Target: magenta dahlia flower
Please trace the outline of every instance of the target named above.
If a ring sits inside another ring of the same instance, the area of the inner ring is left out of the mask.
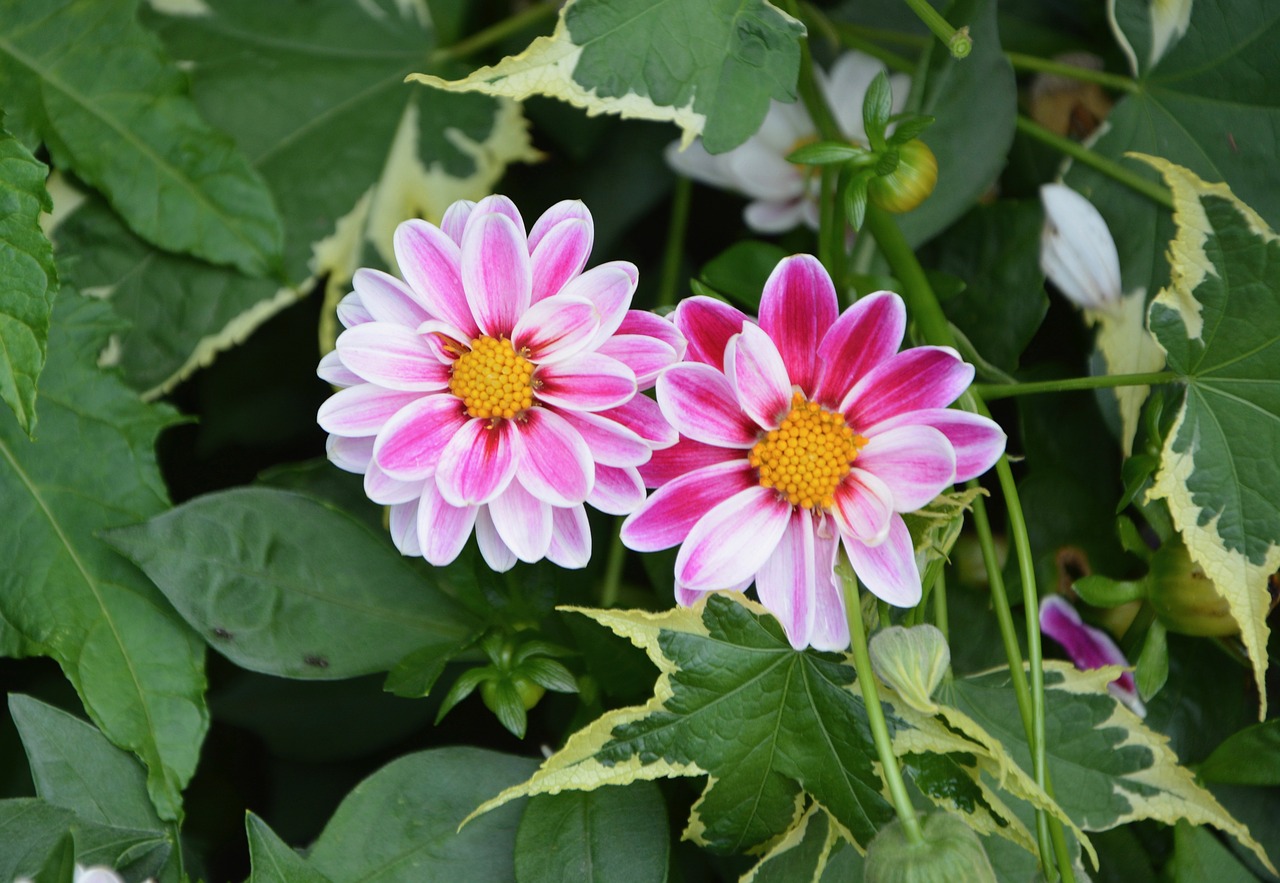
[[[1039,622],[1041,631],[1062,646],[1075,666],[1084,671],[1110,666],[1130,667],[1124,654],[1107,633],[1084,623],[1079,613],[1067,599],[1060,595],[1052,594],[1042,598],[1039,610]],[[1146,717],[1146,708],[1140,697],[1133,674],[1127,669],[1108,685],[1109,692],[1140,717]]]
[[[515,204],[496,194],[477,203],[462,200],[448,208],[440,227],[420,220],[405,221],[395,232],[394,250],[404,281],[377,270],[359,269],[337,315],[346,329],[317,369],[322,379],[342,388],[321,406],[317,420],[329,434],[328,457],[341,468],[364,475],[365,491],[373,501],[389,506],[392,537],[400,551],[439,565],[455,560],[474,529],[482,556],[496,571],[545,557],[565,567],[583,567],[589,559],[591,539],[583,502],[613,514],[628,514],[643,502],[645,490],[638,469],[657,447],[673,445],[677,439],[652,400],[635,394],[682,355],[685,343],[672,323],[629,308],[638,277],[634,265],[613,261],[583,272],[593,241],[592,215],[580,201],[564,201],[547,210],[528,233]]]
[[[688,340],[687,361],[667,369],[657,381],[657,399],[664,415],[681,434],[678,444],[657,453],[640,471],[656,490],[624,523],[621,537],[630,548],[646,552],[681,544],[675,563],[677,599],[689,605],[704,591],[746,588],[754,579],[759,600],[781,621],[793,646],[835,650],[847,648],[849,637],[840,587],[833,570],[841,543],[863,585],[894,606],[915,606],[923,591],[910,535],[900,514],[921,508],[950,485],[984,473],[1003,452],[1006,437],[994,421],[947,407],[969,386],[975,371],[948,347],[916,347],[899,352],[907,319],[901,297],[889,291],[867,295],[839,316],[835,289],[823,266],[811,255],[784,258],[764,286],[758,325],[733,308],[707,298],[689,298],[676,310],[675,323]]]

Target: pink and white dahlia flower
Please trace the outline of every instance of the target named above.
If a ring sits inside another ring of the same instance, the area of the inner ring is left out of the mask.
[[[953,483],[987,471],[1004,450],[1005,434],[989,418],[946,408],[970,385],[975,371],[948,347],[916,347],[899,352],[907,320],[901,297],[885,290],[864,297],[840,315],[832,279],[814,256],[794,255],[781,261],[764,286],[758,326],[734,308],[703,297],[684,300],[674,318],[688,341],[687,361],[669,368],[657,380],[657,399],[664,415],[680,433],[679,443],[656,454],[640,471],[656,490],[624,523],[621,537],[632,550],[651,551],[681,544],[675,566],[678,601],[689,605],[704,591],[746,588],[754,579],[759,600],[781,621],[793,646],[837,651],[848,646],[849,636],[838,578],[832,573],[841,543],[863,585],[894,606],[915,606],[923,593],[911,538],[900,514],[921,508]]]
[[[684,342],[671,322],[629,308],[638,278],[634,265],[613,261],[583,272],[593,241],[592,215],[580,201],[564,201],[550,208],[529,231],[512,201],[496,194],[477,203],[462,201],[450,206],[439,227],[421,220],[406,221],[395,231],[394,250],[404,281],[377,270],[360,269],[337,312],[345,330],[318,368],[319,377],[341,388],[319,408],[318,422],[329,433],[328,456],[339,467],[363,475],[367,495],[389,508],[392,537],[400,551],[442,566],[456,558],[474,529],[482,556],[496,571],[545,557],[564,567],[583,567],[589,559],[591,539],[583,503],[617,515],[633,511],[645,498],[638,469],[655,449],[677,441],[653,400],[635,394],[683,354]]]

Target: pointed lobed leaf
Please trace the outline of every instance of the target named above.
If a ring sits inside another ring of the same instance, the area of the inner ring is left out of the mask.
[[[821,879],[833,850],[839,844],[848,842],[840,839],[837,825],[833,824],[828,814],[817,805],[812,805],[792,828],[775,841],[751,870],[740,878],[740,883],[795,883],[800,880],[815,883]]]
[[[96,355],[118,324],[105,305],[66,291],[58,302],[48,361],[42,382],[42,441],[31,443],[12,420],[0,419],[0,499],[6,500],[8,528],[0,535],[0,556],[8,563],[0,572],[0,651],[8,655],[48,655],[57,661],[78,692],[91,719],[113,743],[136,753],[148,767],[148,791],[162,819],[174,819],[180,814],[180,791],[193,773],[208,719],[204,703],[203,646],[144,575],[97,537],[101,531],[148,518],[169,506],[152,450],[157,433],[174,419],[170,409],[144,405],[114,377],[96,368]]]
[[[0,397],[13,410],[23,431],[34,436],[36,421],[35,408],[37,380],[45,363],[50,314],[57,285],[57,276],[50,244],[39,227],[39,215],[53,208],[44,184],[48,169],[16,139],[0,126],[0,278],[5,282],[0,288]]]
[[[579,610],[645,649],[661,672],[649,704],[610,712],[574,736],[527,781],[483,805],[480,813],[520,796],[672,776],[710,775],[710,780],[693,811],[686,835],[720,851],[741,851],[764,843],[797,822],[806,792],[832,815],[847,835],[864,846],[893,813],[882,795],[862,700],[849,689],[854,671],[828,655],[794,652],[778,624],[763,608],[737,595],[714,593],[694,606],[660,613]]]
[[[1114,310],[1106,311],[1086,311],[1085,316],[1089,322],[1097,327],[1096,348],[1103,358],[1108,374],[1145,373],[1161,370],[1165,362],[1164,352],[1146,326],[1146,309],[1145,288],[1123,296]],[[1140,420],[1142,407],[1151,387],[1139,385],[1114,388],[1113,393],[1119,407],[1121,423],[1121,449],[1125,457],[1130,457]]]
[[[164,836],[153,831],[140,831],[97,824],[83,820],[70,810],[37,798],[0,799],[0,869],[0,879],[11,880],[33,877],[69,832],[74,839],[76,862],[83,866],[104,865],[110,867],[129,866],[130,872],[145,876],[156,875],[170,854],[170,843]]]
[[[455,81],[426,74],[413,74],[410,79],[449,91],[473,91],[521,100],[535,94],[555,97],[587,110],[588,114],[611,113],[627,118],[670,120],[680,126],[685,146],[700,134],[708,151],[718,154],[740,145],[757,130],[772,100],[795,102],[803,25],[764,0],[712,0],[695,4],[679,0],[571,0],[563,7],[553,35],[538,38],[522,53]]]
[[[248,883],[331,883],[327,877],[308,865],[306,860],[281,840],[262,819],[248,811],[246,815],[246,834],[249,845],[251,872]]]
[[[1150,499],[1164,499],[1190,553],[1226,600],[1252,663],[1260,694],[1259,720],[1266,718],[1267,616],[1271,605],[1266,581],[1280,566],[1280,482],[1274,465],[1280,460],[1280,264],[1280,241],[1258,214],[1234,196],[1228,186],[1207,184],[1190,172],[1158,158],[1144,158],[1161,171],[1174,194],[1177,235],[1169,245],[1171,282],[1152,302],[1148,316],[1152,333],[1167,354],[1169,368],[1184,377],[1187,387],[1182,406],[1166,438]]]
[[[0,88],[25,130],[34,130],[48,146],[56,164],[102,191],[135,231],[163,249],[191,254],[259,276],[278,268],[282,235],[280,220],[262,180],[228,138],[204,122],[186,93],[185,78],[163,53],[154,38],[135,21],[136,0],[14,0],[6,5],[4,26],[0,34]]]

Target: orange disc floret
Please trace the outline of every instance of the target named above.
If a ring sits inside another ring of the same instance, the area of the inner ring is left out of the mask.
[[[847,476],[859,450],[868,441],[848,427],[841,414],[827,410],[815,402],[807,401],[801,393],[794,393],[790,410],[777,429],[769,431],[751,450],[748,460],[758,471],[760,485],[775,490],[793,505],[811,509],[815,507],[830,508],[834,503],[834,494],[841,481]]]
[[[449,386],[450,391],[463,401],[469,416],[484,419],[511,419],[533,406],[533,363],[516,351],[510,341],[505,338],[481,336],[472,340],[470,350],[462,353],[453,365]]]

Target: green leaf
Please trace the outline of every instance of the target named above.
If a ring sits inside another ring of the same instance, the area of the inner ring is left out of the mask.
[[[786,156],[788,162],[805,165],[822,165],[843,163],[858,159],[870,158],[871,154],[863,147],[840,142],[819,141],[803,145]]]
[[[854,678],[852,669],[828,655],[793,650],[778,624],[763,608],[737,595],[714,593],[692,608],[678,608],[659,614],[614,610],[579,610],[643,648],[662,672],[648,704],[609,712],[575,735],[526,782],[506,791],[477,810],[484,813],[516,797],[664,777],[709,775],[711,779],[693,810],[685,836],[719,851],[740,851],[766,842],[798,821],[801,792],[806,792],[831,813],[848,836],[865,845],[892,815],[873,765],[874,752],[861,699],[848,689]]]
[[[459,828],[466,814],[487,796],[528,775],[534,769],[535,761],[470,747],[436,749],[408,755],[390,763],[356,786],[340,805],[308,854],[308,865],[335,881],[358,880],[415,883],[425,880],[465,880],[470,883],[506,883],[513,878],[513,855],[517,826],[524,806],[511,806]]]
[[[905,237],[913,246],[925,242],[971,208],[996,179],[1004,165],[1013,138],[1017,100],[1013,71],[1003,55],[996,20],[995,0],[959,0],[947,10],[948,20],[957,26],[969,24],[974,46],[970,56],[957,61],[940,41],[930,40],[921,71],[913,79],[908,111],[934,116],[926,141],[936,156],[941,184],[919,207],[898,217]]]
[[[111,531],[106,539],[137,563],[155,581],[181,615],[218,651],[242,667],[286,677],[332,679],[388,670],[409,653],[428,646],[450,648],[469,641],[480,628],[476,619],[435,585],[424,582],[411,565],[356,519],[311,497],[266,488],[240,488],[200,497],[143,524]]]
[[[589,115],[612,113],[625,117],[671,121],[680,126],[685,145],[701,134],[706,150],[716,154],[735,148],[758,130],[771,100],[795,102],[803,25],[764,0],[716,0],[693,4],[677,0],[570,0],[563,8],[553,35],[538,38],[522,53],[455,81],[418,73],[410,78],[442,90],[478,92],[522,100],[534,94],[552,96],[585,109]]]
[[[822,879],[832,853],[848,842],[840,839],[837,827],[819,806],[813,804],[790,830],[776,840],[753,868],[741,878],[741,883],[796,883],[800,881],[817,881]],[[860,873],[834,877],[837,881],[863,879]]]
[[[1185,379],[1186,393],[1174,423],[1165,440],[1160,468],[1147,498],[1164,500],[1190,554],[1225,599],[1238,625],[1260,689],[1259,720],[1266,718],[1267,617],[1271,605],[1266,581],[1280,566],[1280,485],[1273,462],[1280,453],[1280,272],[1280,242],[1263,220],[1224,185],[1209,185],[1190,172],[1161,159],[1147,158],[1165,177],[1174,194],[1177,237],[1170,243],[1171,283],[1156,296],[1148,312],[1151,331],[1167,354],[1169,368]]]
[[[48,655],[57,661],[79,694],[91,719],[114,744],[138,754],[148,768],[148,791],[162,819],[175,819],[180,813],[180,791],[192,775],[208,721],[203,696],[205,686],[202,644],[144,575],[97,537],[102,530],[148,518],[169,506],[152,449],[157,433],[173,420],[171,409],[143,405],[114,377],[99,370],[94,360],[117,323],[105,305],[66,291],[58,301],[48,363],[42,382],[44,440],[33,444],[12,421],[0,420],[0,499],[6,500],[8,528],[0,537],[0,554],[9,569],[0,601],[0,651],[12,656]]]
[[[420,698],[428,695],[443,672],[447,663],[463,649],[465,645],[460,644],[451,646],[430,645],[410,653],[396,663],[388,672],[383,689],[395,695],[407,698]]]
[[[700,275],[705,284],[731,299],[741,307],[753,312],[757,311],[765,282],[780,260],[787,256],[788,252],[776,244],[757,240],[737,241],[703,266]]]
[[[1264,786],[1280,786],[1280,719],[1273,719],[1242,730],[1223,741],[1196,770],[1201,778],[1208,782],[1227,784]]]
[[[74,883],[76,870],[75,853],[75,841],[69,830],[61,839],[34,877],[34,883]]]
[[[262,819],[249,811],[246,815],[246,834],[249,846],[251,869],[249,883],[329,883],[329,879],[309,865],[306,860],[281,840]]]
[[[43,185],[49,168],[40,162],[16,139],[0,126],[0,245],[0,278],[5,279],[0,291],[0,396],[14,412],[23,431],[34,437],[36,422],[35,406],[37,381],[45,362],[50,315],[58,279],[53,260],[51,245],[39,228],[39,214],[52,210],[52,203]]]
[[[578,689],[576,678],[564,665],[554,660],[543,657],[529,659],[518,666],[516,672],[548,690],[564,693],[577,693]]]
[[[880,71],[868,86],[862,105],[862,112],[864,128],[873,147],[878,147],[883,141],[888,121],[892,111],[892,92],[886,72]]]
[[[1172,883],[1199,883],[1211,880],[1215,883],[1254,883],[1258,879],[1233,856],[1231,852],[1208,830],[1181,822],[1174,829],[1174,853],[1172,861]]]
[[[23,129],[36,131],[49,147],[54,162],[101,191],[140,236],[167,250],[187,253],[258,276],[278,268],[283,234],[267,187],[230,140],[203,121],[186,93],[186,78],[166,57],[154,38],[134,21],[136,0],[9,0],[0,34],[0,88]]]
[[[0,879],[7,880],[34,876],[68,832],[74,837],[76,861],[82,865],[129,866],[130,873],[137,872],[140,878],[156,874],[170,854],[170,842],[158,833],[99,825],[79,819],[74,812],[37,798],[0,799]]]
[[[1135,681],[1141,698],[1145,701],[1150,699],[1160,691],[1168,680],[1169,668],[1169,657],[1166,628],[1156,619],[1149,627],[1138,659],[1135,665]]]
[[[530,799],[521,819],[516,838],[515,866],[517,883],[609,883],[627,881],[660,883],[666,879],[670,842],[666,811],[661,793],[653,783],[637,782],[624,787],[607,787],[588,792],[566,791],[557,795],[539,795]]]

